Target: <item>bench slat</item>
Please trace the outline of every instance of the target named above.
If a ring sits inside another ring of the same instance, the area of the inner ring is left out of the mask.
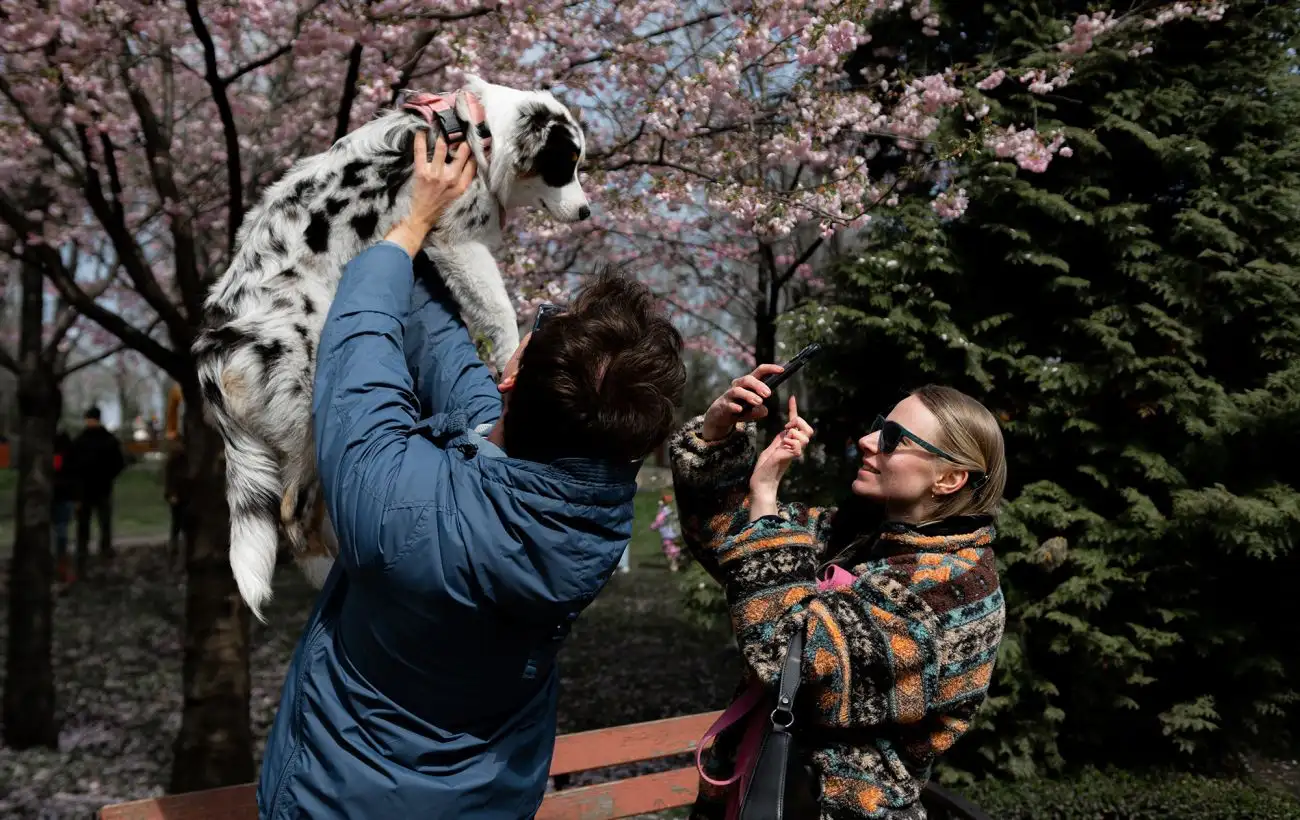
[[[255,784],[242,784],[232,786],[106,806],[100,812],[100,820],[256,820],[257,814]]]
[[[721,712],[711,712],[558,736],[550,771],[551,775],[572,773],[671,756],[694,751],[696,743]],[[614,818],[692,803],[698,786],[694,769],[684,769],[552,793],[546,797],[540,817],[592,820]],[[240,785],[106,806],[101,811],[100,820],[253,820],[256,816],[255,784]]]
[[[719,711],[563,735],[557,738],[550,775],[565,774],[665,757],[694,751],[700,738],[719,715]]]
[[[545,799],[535,820],[613,820],[666,809],[691,805],[697,796],[698,774],[691,767],[550,793]]]

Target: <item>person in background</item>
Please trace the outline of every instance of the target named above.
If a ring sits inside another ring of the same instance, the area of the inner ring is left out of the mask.
[[[92,407],[84,414],[85,427],[71,444],[67,469],[76,494],[77,508],[77,575],[84,575],[88,561],[91,517],[95,516],[98,521],[101,558],[112,558],[112,540],[113,492],[115,481],[127,464],[119,440],[101,424],[101,415],[98,407]]]
[[[75,503],[75,491],[71,480],[67,462],[72,442],[71,438],[61,427],[56,433],[54,441],[54,473],[51,514],[52,520],[57,574],[60,583],[69,584],[75,580],[67,557],[68,532],[72,517]]]
[[[666,494],[660,499],[656,517],[651,525],[652,529],[658,530],[662,541],[662,548],[669,565],[670,571],[677,572],[680,568],[681,550],[677,543],[678,534],[677,529],[677,517],[673,505],[673,499],[671,494]]]

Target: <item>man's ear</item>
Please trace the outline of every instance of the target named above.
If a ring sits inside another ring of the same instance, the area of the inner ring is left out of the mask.
[[[513,390],[516,382],[516,377],[513,373],[499,380],[497,385],[499,393],[506,394]]]

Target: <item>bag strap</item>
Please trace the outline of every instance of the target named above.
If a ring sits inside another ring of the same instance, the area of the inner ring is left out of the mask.
[[[794,705],[800,682],[805,628],[801,625],[791,637],[778,682],[776,702],[770,716],[770,730],[764,741],[741,803],[739,820],[785,820],[785,795],[793,737],[790,731],[795,722]]]

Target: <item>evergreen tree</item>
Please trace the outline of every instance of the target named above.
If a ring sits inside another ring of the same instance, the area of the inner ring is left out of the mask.
[[[963,218],[940,223],[924,198],[906,199],[876,220],[870,248],[838,269],[831,352],[808,376],[818,380],[819,437],[832,451],[911,387],[930,380],[954,385],[981,398],[1003,421],[1012,473],[1001,544],[1010,618],[993,697],[978,731],[954,751],[960,766],[991,766],[1022,775],[1066,761],[1148,762],[1190,753],[1218,761],[1228,749],[1281,741],[1299,670],[1296,621],[1286,605],[1300,562],[1293,545],[1300,534],[1300,495],[1290,469],[1300,449],[1300,141],[1300,93],[1287,48],[1298,24],[1290,3],[1235,2],[1220,23],[1176,22],[1152,33],[1154,52],[1134,61],[1122,48],[1096,50],[1058,92],[1036,96],[1012,78],[988,93],[994,125],[1058,124],[1074,152],[1039,174],[983,157],[953,170],[972,203]],[[961,36],[909,44],[908,61],[1005,61],[1021,46],[1060,39],[1060,21],[1086,9],[1080,3],[949,4]]]

